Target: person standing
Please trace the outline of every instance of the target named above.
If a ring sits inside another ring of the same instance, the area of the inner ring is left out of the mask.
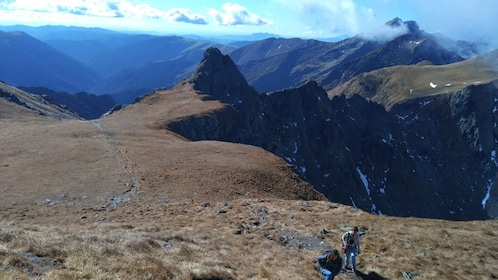
[[[343,261],[340,255],[339,254],[338,250],[334,249],[330,251],[329,251],[322,255],[317,258],[318,263],[320,266],[320,273],[324,276],[324,280],[333,280],[336,275],[340,272],[342,265]]]
[[[351,259],[353,272],[356,272],[356,256],[361,253],[360,244],[360,236],[358,233],[358,227],[355,226],[352,231],[349,231],[343,234],[341,238],[342,240],[342,245],[343,251],[345,254],[345,261],[344,270],[348,269],[349,264],[349,260]]]

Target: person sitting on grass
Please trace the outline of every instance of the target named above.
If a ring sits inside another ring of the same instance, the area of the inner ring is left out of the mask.
[[[341,271],[342,263],[342,259],[340,255],[339,254],[338,250],[334,249],[333,250],[325,252],[326,253],[322,255],[317,258],[318,263],[320,266],[320,273],[324,276],[324,280],[333,280],[336,275]]]

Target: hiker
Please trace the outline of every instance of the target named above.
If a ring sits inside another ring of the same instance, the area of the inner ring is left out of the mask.
[[[333,249],[318,257],[317,261],[320,267],[319,272],[324,276],[324,280],[333,280],[336,275],[340,272],[342,265],[342,259],[340,255],[339,254],[338,250],[334,249]]]
[[[343,234],[341,240],[342,238],[342,247],[343,251],[345,254],[345,261],[344,270],[351,269],[347,266],[349,266],[349,259],[351,258],[352,265],[352,269],[355,273],[356,271],[356,258],[357,254],[360,254],[360,236],[358,233],[358,227],[355,226],[352,231],[349,231]]]

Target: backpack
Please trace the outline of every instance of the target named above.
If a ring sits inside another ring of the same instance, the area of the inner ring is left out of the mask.
[[[346,236],[346,242],[347,246],[354,246],[355,244],[355,239],[353,235],[349,232],[348,232]]]

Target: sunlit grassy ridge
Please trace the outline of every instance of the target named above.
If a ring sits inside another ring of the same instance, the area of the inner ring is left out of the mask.
[[[389,110],[393,105],[413,98],[455,92],[473,84],[475,85],[488,83],[491,81],[498,79],[498,50],[483,56],[477,57],[460,62],[447,65],[429,65],[422,63],[415,65],[408,65],[388,67],[359,75],[356,77],[328,92],[330,97],[343,94],[347,96],[358,94],[375,102],[383,105]]]

